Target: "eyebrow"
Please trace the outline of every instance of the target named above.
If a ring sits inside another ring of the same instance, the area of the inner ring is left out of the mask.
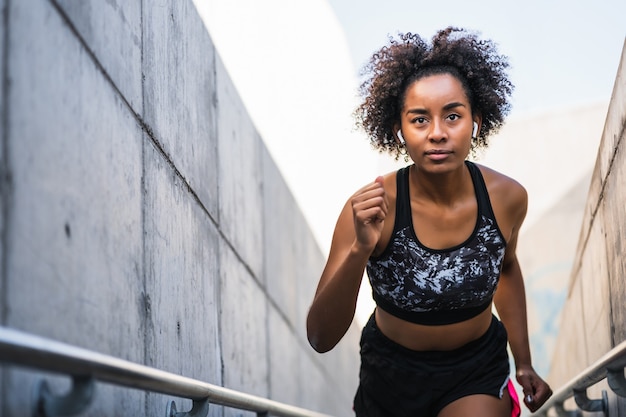
[[[466,107],[466,105],[460,102],[453,102],[446,104],[443,108],[443,110],[447,111],[458,107]],[[425,109],[421,108],[413,108],[415,109],[411,109],[407,110],[406,114],[416,114],[423,115],[421,114],[426,114],[429,112]]]

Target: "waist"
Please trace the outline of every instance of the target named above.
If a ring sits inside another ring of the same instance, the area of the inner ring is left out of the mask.
[[[412,323],[397,317],[380,308],[376,308],[373,319],[375,325],[383,335],[395,343],[413,351],[450,351],[460,348],[481,338],[493,324],[494,317],[489,307],[477,315],[467,320],[460,322],[435,326]]]

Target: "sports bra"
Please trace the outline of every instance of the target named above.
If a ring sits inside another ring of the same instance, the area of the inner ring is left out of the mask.
[[[465,161],[472,179],[478,206],[477,220],[473,232],[462,244],[446,249],[431,249],[423,245],[416,236],[411,212],[409,189],[409,166],[399,169],[396,176],[397,190],[395,223],[390,241],[382,254],[368,259],[367,270],[373,293],[374,300],[379,308],[397,317],[414,323],[426,325],[441,325],[461,322],[476,316],[490,307],[499,279],[506,242],[497,224],[482,175],[478,167],[470,161]]]

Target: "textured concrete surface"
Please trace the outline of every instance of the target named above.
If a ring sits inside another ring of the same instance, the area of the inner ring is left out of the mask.
[[[5,21],[5,17],[6,0],[0,0],[0,11],[2,11],[0,19],[0,325],[4,325],[5,321],[6,293],[6,288],[4,254],[4,244],[6,227],[4,222],[5,212],[7,208],[8,182],[6,175],[5,147],[7,142],[6,139],[6,130],[5,93],[5,53],[7,49],[5,43],[8,27]],[[4,391],[4,369],[0,366],[0,393]]]
[[[623,255],[625,246],[626,212],[624,205],[626,198],[626,178],[624,152],[626,115],[626,52],[623,54],[607,116],[596,163],[593,173],[582,223],[582,228],[570,279],[569,291],[561,318],[560,330],[552,363],[549,380],[555,388],[568,382],[622,341],[626,340],[626,286],[624,282],[626,263]],[[589,389],[590,398],[600,398],[602,390],[608,390],[610,407],[609,416],[619,416],[626,408],[626,401],[613,393],[604,381]]]
[[[143,43],[144,109],[144,121],[153,137],[212,216],[217,219],[218,198],[216,94],[215,51],[207,32],[195,10],[192,1],[165,1],[158,4],[145,0],[142,9]]]
[[[142,36],[141,11],[142,5],[140,1],[110,0],[106,1],[88,0],[84,1],[58,0],[54,2],[70,21],[73,29],[86,45],[88,52],[94,55],[97,62],[113,83],[137,114],[142,114],[142,89],[141,68]]]
[[[136,1],[80,2],[40,0],[0,1],[9,8],[0,31],[2,84],[0,157],[2,177],[0,310],[3,325],[218,385],[339,416],[349,416],[358,373],[358,329],[355,325],[333,352],[323,356],[311,350],[305,336],[305,317],[325,260],[319,246],[234,87],[191,0],[158,2]],[[168,402],[176,399],[178,411],[187,411],[191,401],[98,383],[89,415],[160,415]],[[32,386],[44,377],[54,393],[68,390],[68,377],[0,365],[0,416],[20,415],[32,406]],[[254,415],[229,408],[211,406],[209,416]]]
[[[10,104],[8,146],[12,185],[7,222],[11,225],[5,246],[6,314],[5,325],[139,362],[143,361],[143,343],[137,343],[141,321],[137,301],[142,289],[141,171],[142,133],[138,124],[55,9],[47,2],[11,2],[9,14],[11,26],[8,60],[8,70],[11,81],[8,99]],[[17,415],[31,399],[30,387],[34,380],[21,372],[10,372],[5,379],[5,415]],[[103,386],[100,400],[92,410],[105,414],[119,403],[129,402],[129,412],[142,410],[143,394]]]

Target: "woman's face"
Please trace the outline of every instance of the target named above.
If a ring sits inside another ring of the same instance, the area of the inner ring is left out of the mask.
[[[475,121],[480,124],[480,119],[472,117],[472,109],[462,84],[457,78],[449,74],[437,74],[420,78],[407,87],[404,104],[400,117],[402,134],[406,142],[407,152],[415,163],[421,168],[434,172],[445,172],[461,166],[468,155],[470,150],[473,125]]]

